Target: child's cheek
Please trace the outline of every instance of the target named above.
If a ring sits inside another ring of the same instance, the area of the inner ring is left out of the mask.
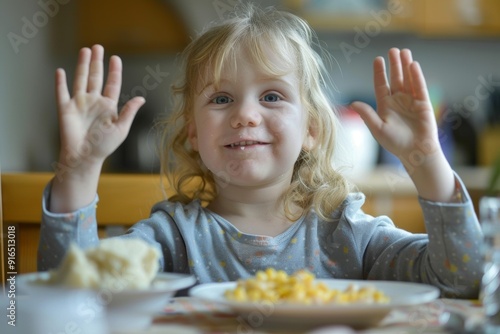
[[[269,123],[269,128],[271,133],[276,134],[283,132],[284,127],[287,120],[277,115],[273,116],[272,116]]]
[[[305,134],[307,128],[300,116],[296,115],[286,115],[286,118],[282,115],[276,115],[271,118],[269,122],[269,131],[275,136],[281,136],[286,133],[291,133],[295,136],[302,135],[300,134]]]

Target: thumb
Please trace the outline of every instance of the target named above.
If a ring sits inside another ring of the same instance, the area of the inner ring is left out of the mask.
[[[127,133],[130,129],[133,121],[140,107],[145,104],[145,98],[138,96],[128,101],[122,108],[120,112],[118,117],[117,124],[121,129]]]
[[[378,133],[377,129],[381,128],[383,122],[375,110],[369,105],[363,102],[356,101],[350,104],[351,109],[358,113],[372,133]]]

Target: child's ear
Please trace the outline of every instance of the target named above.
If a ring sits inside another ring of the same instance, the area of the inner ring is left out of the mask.
[[[304,139],[302,147],[302,149],[306,151],[311,151],[309,150],[313,149],[316,144],[317,136],[317,127],[313,124],[309,124],[309,126],[307,129]]]
[[[190,143],[194,151],[198,151],[198,147],[197,134],[196,126],[194,123],[194,121],[190,121],[187,126],[187,136]]]

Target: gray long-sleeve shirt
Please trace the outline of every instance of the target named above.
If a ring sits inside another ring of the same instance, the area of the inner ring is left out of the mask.
[[[462,183],[458,180],[463,201],[459,203],[438,203],[419,199],[428,234],[412,234],[396,227],[387,216],[373,217],[363,213],[361,209],[365,199],[363,193],[351,193],[341,206],[333,213],[334,222],[323,222],[314,211],[309,212],[276,237],[246,234],[241,232],[227,220],[202,206],[198,200],[186,205],[165,201],[156,204],[152,209],[150,217],[135,224],[123,237],[135,237],[140,238],[155,246],[161,253],[160,266],[162,271],[194,274],[200,283],[236,280],[254,275],[256,271],[270,267],[284,270],[290,274],[300,269],[307,269],[320,278],[331,278],[410,281],[431,284],[441,289],[443,296],[452,297],[475,298],[478,294],[483,263],[480,248],[482,235],[472,203]],[[50,213],[45,206],[50,197],[50,184],[44,193],[43,212],[39,250],[39,270],[47,270],[58,266],[72,241],[85,248],[98,243],[96,216],[97,195],[93,203],[75,212],[67,214]]]

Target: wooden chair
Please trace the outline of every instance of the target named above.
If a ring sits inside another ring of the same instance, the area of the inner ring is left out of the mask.
[[[2,274],[11,271],[19,273],[24,273],[36,271],[37,254],[41,216],[42,195],[44,188],[54,175],[50,173],[5,173],[1,175],[0,210],[0,223],[3,216],[2,255]],[[157,202],[173,194],[169,191],[164,195],[161,189],[160,175],[132,174],[102,174],[100,180],[98,191],[100,200],[97,212],[97,220],[99,224],[99,232],[101,237],[118,233],[140,220],[149,216],[151,207]],[[391,215],[400,227],[416,233],[425,232],[422,221],[420,209],[414,194],[386,199],[394,209]],[[364,208],[365,212],[375,215],[384,214],[380,209],[385,206],[376,195],[368,197]],[[16,249],[14,258],[15,264],[14,270],[8,270],[7,239],[14,237]],[[485,190],[480,190],[469,189],[475,205]],[[407,219],[410,215],[414,219]],[[1,282],[5,282],[4,275]]]
[[[44,188],[54,175],[50,173],[6,173],[1,175],[1,196],[3,212],[3,254],[2,273],[11,272],[24,273],[36,271],[37,253],[40,231],[42,195]],[[140,220],[149,216],[151,207],[157,202],[165,198],[161,188],[160,175],[130,174],[103,174],[100,179],[98,191],[100,200],[97,212],[97,219],[99,226],[100,237],[120,232]],[[14,258],[15,268],[8,268],[8,259],[7,248],[8,238],[15,238],[16,249]],[[6,281],[4,276],[2,281]]]
[[[15,259],[15,272],[20,273],[33,272],[37,270],[37,253],[40,231],[42,196],[44,188],[54,176],[52,173],[3,173],[1,177],[1,195],[3,211],[3,241],[2,250],[4,251],[2,268],[7,269],[7,238],[15,235],[16,250]],[[161,180],[158,174],[102,174],[98,188],[99,200],[97,215],[100,237],[122,233],[127,228],[136,222],[149,216],[151,207],[157,202],[171,195],[172,191],[163,194],[161,187]],[[376,212],[376,201],[368,200],[365,207],[369,213]],[[416,226],[404,226],[415,232],[421,232],[424,227],[420,225]],[[407,207],[398,202],[397,208]],[[412,195],[411,201],[417,201]],[[4,274],[11,270],[2,270]],[[406,216],[409,210],[404,209]]]

